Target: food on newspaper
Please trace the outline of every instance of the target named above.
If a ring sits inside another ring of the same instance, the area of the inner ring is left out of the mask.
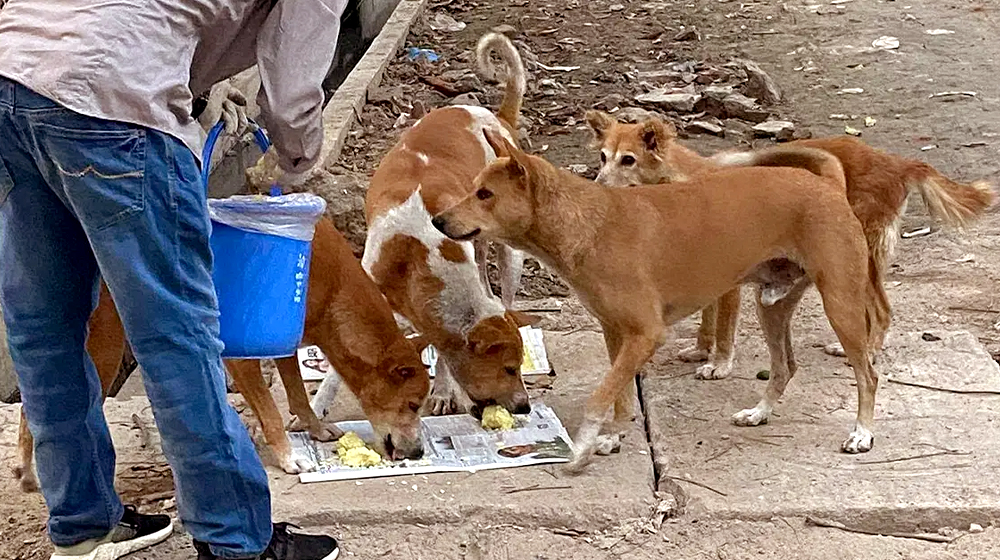
[[[481,424],[484,429],[495,430],[510,430],[514,428],[515,422],[513,415],[503,407],[499,405],[491,405],[484,409],[482,417]]]
[[[382,458],[379,453],[367,447],[364,441],[355,432],[347,432],[337,441],[337,453],[342,465],[357,468],[379,466],[382,462]]]

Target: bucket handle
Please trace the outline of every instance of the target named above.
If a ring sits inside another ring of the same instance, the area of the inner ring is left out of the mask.
[[[224,122],[220,120],[208,133],[205,144],[202,151],[202,162],[201,177],[204,187],[208,189],[211,161],[215,146],[224,129]],[[269,139],[264,130],[252,119],[247,119],[252,130],[256,142],[262,153],[267,151],[271,144]]]

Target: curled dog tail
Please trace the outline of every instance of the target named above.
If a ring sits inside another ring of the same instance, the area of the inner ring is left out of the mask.
[[[908,190],[919,192],[932,216],[950,227],[962,228],[978,218],[996,202],[997,196],[991,184],[983,180],[965,184],[956,182],[944,176],[931,166],[911,159],[910,170],[905,179]]]
[[[846,191],[846,180],[841,162],[836,156],[824,150],[800,146],[788,145],[747,152],[737,152],[717,154],[711,158],[717,165],[724,167],[749,167],[753,166],[768,167],[792,167],[804,169],[816,175],[830,179],[839,185]]]
[[[504,64],[505,92],[498,113],[499,118],[513,131],[517,129],[517,123],[526,89],[526,72],[521,57],[509,39],[502,34],[491,32],[482,36],[478,42],[476,50],[477,71],[484,80],[500,82],[501,74],[490,55],[496,54]]]

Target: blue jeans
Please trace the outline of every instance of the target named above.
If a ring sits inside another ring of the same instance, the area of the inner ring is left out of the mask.
[[[85,349],[88,319],[97,302],[100,276],[107,282],[136,357],[144,371],[145,385],[176,485],[179,517],[194,538],[211,544],[215,554],[226,557],[249,556],[263,551],[272,535],[268,479],[245,427],[227,401],[216,297],[211,276],[210,223],[204,186],[200,183],[198,162],[188,148],[171,136],[133,125],[87,117],[66,109],[12,81],[0,79],[0,299],[10,347],[31,432],[34,436],[39,480],[50,514],[48,530],[55,545],[67,546],[107,534],[120,520],[124,509],[114,489],[115,453],[102,410],[102,392],[94,366]]]

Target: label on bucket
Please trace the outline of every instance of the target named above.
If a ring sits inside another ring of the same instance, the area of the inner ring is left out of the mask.
[[[304,253],[299,253],[296,265],[296,272],[294,276],[295,280],[295,290],[293,300],[296,303],[301,303],[304,292],[307,279],[306,270],[308,262],[307,255]]]

